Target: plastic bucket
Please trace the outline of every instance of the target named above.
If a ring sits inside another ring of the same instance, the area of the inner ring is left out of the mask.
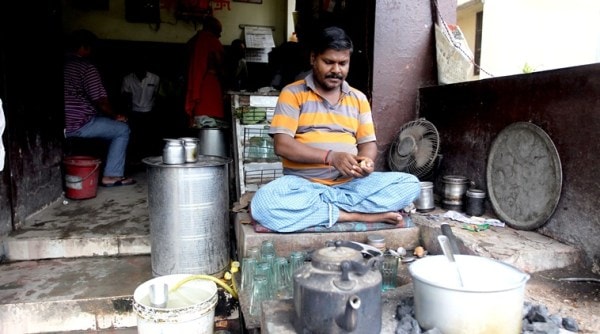
[[[133,297],[133,309],[137,316],[137,329],[139,334],[183,333],[198,334],[212,334],[214,330],[214,317],[216,305],[218,300],[217,287],[213,281],[202,279],[191,279],[194,275],[182,274],[175,274],[157,277],[145,282],[136,288]],[[166,308],[154,307],[150,302],[150,294],[151,286],[162,286],[165,283],[168,287]],[[178,284],[185,281],[182,285]]]
[[[521,333],[522,325],[525,286],[530,276],[515,267],[500,261],[477,256],[463,255],[454,255],[456,260],[455,266],[444,255],[432,255],[419,260],[410,265],[408,269],[413,281],[415,317],[421,327],[426,330],[436,328],[444,334],[501,333]],[[457,273],[456,265],[458,266],[460,277]]]
[[[65,197],[72,199],[84,199],[96,197],[99,177],[99,167],[101,163],[101,160],[91,156],[68,156],[63,159],[63,163],[65,167]]]

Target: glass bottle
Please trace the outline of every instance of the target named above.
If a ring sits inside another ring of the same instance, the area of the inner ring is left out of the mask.
[[[304,265],[305,260],[306,256],[304,252],[300,251],[295,251],[290,253],[289,266],[288,274],[290,283],[288,289],[289,296],[293,296],[294,290],[293,292],[294,280],[294,273],[300,268]]]
[[[273,286],[273,277],[272,264],[269,262],[260,261],[256,265],[254,278],[261,275],[266,277],[268,286],[271,287]],[[272,299],[275,295],[271,288],[267,292],[267,299]],[[254,280],[253,284],[257,283]]]
[[[273,273],[274,287],[276,291],[276,298],[290,298],[291,296],[289,289],[290,281],[289,269],[289,265],[288,260],[284,257],[278,257],[274,259]]]
[[[271,254],[275,256],[276,256],[276,252],[274,244],[271,240],[264,240],[261,245],[261,256],[265,256],[267,254]]]
[[[253,287],[249,305],[249,311],[250,315],[255,317],[261,315],[262,306],[262,302],[269,299],[268,295],[269,289],[268,280],[265,275],[255,275],[253,281]]]
[[[257,261],[260,260],[261,256],[260,248],[258,247],[251,247],[246,250],[246,257],[253,258],[255,258]]]
[[[247,257],[242,259],[242,267],[241,290],[244,292],[248,291],[248,292],[252,291],[252,286],[257,260],[258,259],[252,258]]]

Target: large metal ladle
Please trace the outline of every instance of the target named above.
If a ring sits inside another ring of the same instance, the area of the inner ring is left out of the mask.
[[[464,287],[464,286],[461,274],[458,266],[455,259],[454,254],[451,247],[449,239],[446,235],[440,235],[437,237],[443,252],[449,261],[451,266],[455,268],[455,269],[460,287]]]

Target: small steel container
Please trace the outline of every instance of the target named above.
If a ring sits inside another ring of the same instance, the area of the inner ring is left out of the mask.
[[[181,164],[185,163],[186,158],[185,153],[185,149],[183,143],[180,139],[164,139],[166,143],[163,149],[163,154],[162,159],[164,164],[170,164],[168,165],[177,164]]]
[[[483,215],[485,211],[484,204],[486,195],[483,190],[471,188],[467,190],[466,195],[466,202],[465,213],[471,216],[479,216]]]
[[[421,189],[419,197],[413,202],[418,212],[428,212],[434,210],[435,206],[434,204],[433,189],[433,183],[425,181],[426,182],[420,182]]]
[[[198,146],[199,140],[198,138],[190,137],[184,137],[179,139],[183,142],[185,154],[185,161],[186,163],[190,163],[197,162],[198,160]]]

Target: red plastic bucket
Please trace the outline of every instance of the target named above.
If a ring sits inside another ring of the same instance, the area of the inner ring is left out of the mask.
[[[63,163],[65,167],[65,197],[72,199],[86,199],[96,197],[99,177],[99,167],[101,163],[101,160],[91,156],[68,156],[63,159]]]

